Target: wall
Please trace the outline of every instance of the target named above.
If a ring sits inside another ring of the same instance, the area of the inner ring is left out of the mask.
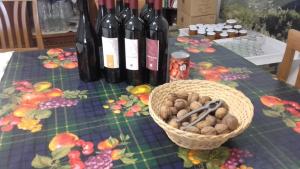
[[[280,40],[285,40],[287,36],[287,31],[292,28],[295,29],[300,30],[300,0],[222,0],[221,5],[220,14],[220,18],[224,19],[231,18],[235,18],[241,21],[243,25],[251,29],[267,34]]]

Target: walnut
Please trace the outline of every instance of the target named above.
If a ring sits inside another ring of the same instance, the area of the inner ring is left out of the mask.
[[[216,117],[212,116],[213,115],[209,115],[205,118],[205,122],[206,120],[208,122],[210,126],[214,126],[217,122],[217,121]]]
[[[189,122],[183,122],[182,125],[184,127],[190,124]]]
[[[178,129],[180,124],[177,122],[176,118],[172,118],[168,123],[169,125],[173,127]]]
[[[229,130],[227,125],[225,124],[216,124],[215,128],[218,134],[225,134],[223,133]]]
[[[209,122],[205,120],[206,121],[201,121],[196,124],[196,127],[200,129],[200,130],[205,127],[210,126],[210,123]]]
[[[212,99],[208,96],[204,96],[200,98],[199,101],[202,102],[200,103],[204,105],[205,104],[210,101],[212,101]]]
[[[171,93],[167,95],[167,100],[171,101],[175,101],[177,99],[177,95],[173,93]]]
[[[189,112],[185,109],[180,110],[177,114],[177,118],[180,118],[188,113]]]
[[[231,132],[228,128],[227,130],[226,130],[219,134],[227,134]]]
[[[206,135],[216,135],[217,133],[215,128],[210,126],[208,126],[201,129],[201,134]]]
[[[167,120],[172,114],[172,112],[170,108],[171,107],[163,106],[160,108],[160,115],[162,119]]]
[[[199,95],[196,93],[190,93],[188,96],[188,102],[191,103],[195,101],[198,101],[199,99]]]
[[[218,108],[215,113],[215,115],[218,119],[222,119],[226,116],[227,112],[227,109],[222,107],[220,108]]]
[[[174,105],[173,101],[168,100],[164,102],[166,103],[163,105],[170,107],[172,107]]]
[[[189,112],[191,111],[190,107],[188,105],[185,109]]]
[[[196,120],[198,119],[198,115],[196,114],[192,114],[194,115],[191,115],[190,121],[191,123]]]
[[[222,124],[222,120],[221,119],[217,119],[217,124]]]
[[[174,107],[176,107],[176,109],[180,110],[186,108],[187,104],[187,101],[183,99],[176,99],[175,102]]]
[[[187,100],[188,98],[188,93],[183,91],[182,91],[180,92],[179,92],[176,94],[179,99],[183,99]]]
[[[171,111],[173,115],[177,115],[178,111],[175,107],[170,107]]]
[[[200,133],[200,131],[197,127],[193,126],[191,126],[184,129],[184,130],[189,132],[196,133]]]
[[[191,110],[195,110],[203,106],[202,105],[202,104],[196,101],[195,101],[190,104],[190,108]]]
[[[236,117],[229,114],[228,114],[223,118],[222,123],[227,125],[230,130],[234,130],[237,129],[239,124],[238,125],[238,121]]]

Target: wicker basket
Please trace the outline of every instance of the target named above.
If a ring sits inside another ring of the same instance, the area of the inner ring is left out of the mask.
[[[165,84],[158,87],[153,90],[150,96],[149,110],[152,117],[157,124],[164,129],[170,139],[176,144],[182,147],[195,150],[207,150],[217,148],[219,147],[229,139],[234,137],[242,133],[250,124],[252,120],[254,113],[254,109],[252,104],[250,100],[242,93],[232,88],[218,83],[202,80],[185,80]],[[160,108],[166,99],[166,96],[170,93],[176,93],[180,91],[195,92],[203,96],[209,96],[213,99],[221,99],[225,101],[228,105],[230,114],[234,115],[238,119],[239,123],[239,127],[235,130],[230,133],[221,135],[211,136],[201,135],[183,131],[172,127],[167,124],[164,120],[162,120],[158,114]]]

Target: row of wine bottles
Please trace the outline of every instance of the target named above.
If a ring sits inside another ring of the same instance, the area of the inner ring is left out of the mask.
[[[79,72],[81,80],[86,82],[99,80],[102,74],[108,83],[116,83],[124,81],[131,85],[137,85],[145,83],[149,83],[152,85],[159,85],[165,83],[167,79],[168,53],[168,23],[162,15],[162,0],[147,0],[147,1],[139,16],[138,11],[138,0],[124,0],[124,7],[121,11],[118,7],[119,15],[116,14],[115,4],[115,0],[99,0],[99,8],[95,29],[91,26],[88,10],[88,5],[86,0],[78,0],[78,5],[80,13],[80,19],[76,41],[76,48],[78,56],[79,68]]]

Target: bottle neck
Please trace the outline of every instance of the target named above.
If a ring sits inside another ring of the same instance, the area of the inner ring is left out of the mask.
[[[154,12],[155,16],[159,16],[162,15],[162,9],[155,9]]]
[[[153,10],[154,6],[154,3],[148,3],[148,8],[152,8]]]
[[[131,11],[132,15],[137,16],[138,16],[138,9],[131,9]]]
[[[129,8],[129,3],[124,3],[124,9]]]
[[[123,8],[123,4],[124,6],[123,1],[124,0],[117,0],[116,2],[116,6],[119,8]]]
[[[104,16],[107,12],[105,5],[99,5],[99,7],[98,14],[99,12],[98,16],[102,18],[104,17]]]
[[[105,8],[105,5],[104,4],[100,4],[99,7],[99,9],[101,9]]]
[[[86,22],[89,22],[89,18],[88,5],[86,0],[80,0],[79,4],[80,14],[83,19],[84,17],[84,21]]]
[[[79,4],[79,10],[81,15],[86,15],[84,16],[89,17],[89,11],[87,1],[83,0],[78,0],[80,1]]]
[[[104,5],[99,5],[99,13],[103,13],[101,12],[106,11],[106,6]]]
[[[115,14],[115,8],[111,8],[113,9],[107,9],[108,14]]]

